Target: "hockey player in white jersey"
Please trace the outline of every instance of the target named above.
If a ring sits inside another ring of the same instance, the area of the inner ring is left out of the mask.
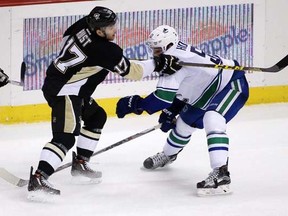
[[[179,86],[171,106],[164,108],[159,118],[159,123],[162,123],[161,130],[167,132],[171,129],[162,151],[153,156],[147,158],[143,164],[146,169],[155,169],[166,165],[175,161],[178,153],[189,143],[192,133],[199,129],[204,128],[207,136],[207,141],[210,163],[212,170],[206,179],[197,184],[197,194],[202,195],[225,194],[230,193],[230,185],[231,181],[228,169],[228,161],[229,139],[226,133],[227,124],[238,112],[245,104],[249,96],[249,89],[244,71],[235,70],[231,71],[220,69],[188,67],[183,67],[178,72],[170,76],[169,79],[175,78],[175,86]],[[175,38],[170,41],[168,36],[171,32],[176,32],[172,27],[163,25],[157,28],[151,32],[148,40],[148,44],[156,56],[162,53],[169,54],[178,57],[180,61],[189,62],[211,64],[239,65],[237,61],[224,59],[218,56],[214,56],[208,55],[194,47],[186,44],[180,41],[175,42]],[[150,110],[146,107],[158,107],[159,102],[151,103],[143,108],[141,106],[146,99],[138,98],[138,103],[132,104],[135,113],[140,115],[143,110]],[[119,115],[120,106],[124,99],[119,100],[117,110]]]

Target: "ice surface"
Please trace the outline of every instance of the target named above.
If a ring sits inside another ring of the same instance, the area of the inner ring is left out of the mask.
[[[224,196],[196,197],[196,183],[204,179],[210,171],[205,134],[203,130],[196,131],[191,140],[175,162],[169,166],[155,171],[147,171],[141,168],[144,159],[162,150],[162,147],[167,135],[157,130],[114,148],[91,159],[92,165],[103,172],[102,184],[82,185],[72,183],[69,168],[54,175],[49,179],[62,193],[59,199],[49,203],[36,203],[27,200],[27,188],[18,188],[0,179],[0,215],[30,216],[34,215],[47,216],[72,216],[76,215],[87,216],[123,216],[243,216],[288,216],[288,140],[286,136],[288,132],[288,103],[266,105],[247,106],[242,109],[237,117],[229,123],[227,132],[230,137],[230,151],[229,168],[231,173],[233,194]],[[19,177],[28,179],[30,166],[37,166],[40,152],[44,144],[51,139],[50,123],[38,123],[36,124],[0,125],[1,137],[0,146],[1,150],[0,165]],[[158,115],[150,116],[133,116],[123,119],[109,118],[97,148],[99,150],[129,136],[153,126],[157,124]],[[65,159],[64,163],[71,162],[71,150]]]

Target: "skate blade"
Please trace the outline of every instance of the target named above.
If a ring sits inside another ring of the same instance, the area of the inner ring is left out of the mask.
[[[200,196],[207,196],[224,195],[231,194],[232,192],[230,188],[230,185],[222,185],[216,188],[209,188],[197,189],[197,195]]]
[[[33,202],[48,203],[46,202],[51,203],[52,203],[60,199],[60,195],[56,194],[50,194],[44,191],[29,191],[27,197],[28,200]]]
[[[85,185],[94,184],[98,184],[102,182],[102,178],[101,177],[97,178],[90,178],[83,176],[73,176],[71,179],[71,184],[78,185]]]

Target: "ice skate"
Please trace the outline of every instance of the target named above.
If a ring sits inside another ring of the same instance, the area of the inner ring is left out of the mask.
[[[224,165],[224,166],[214,169],[209,175],[206,179],[198,183],[197,184],[197,195],[201,196],[218,195],[227,194],[231,193],[230,186],[231,181],[230,176],[230,174],[228,170],[227,165]]]
[[[155,169],[159,167],[163,167],[171,163],[176,160],[177,156],[177,154],[169,156],[165,155],[164,152],[160,152],[155,155],[148,158],[143,162],[143,166],[147,169]]]
[[[93,170],[93,169],[89,167],[88,161],[78,156],[77,156],[75,152],[73,152],[72,155],[72,161],[71,174],[73,177],[72,181],[76,184],[94,183],[98,183],[101,182],[102,172]]]
[[[30,176],[28,187],[28,199],[34,201],[39,201],[41,202],[50,200],[51,196],[60,195],[60,190],[54,188],[52,184],[50,184],[46,178],[44,176],[36,172],[33,176],[33,167],[31,167]]]

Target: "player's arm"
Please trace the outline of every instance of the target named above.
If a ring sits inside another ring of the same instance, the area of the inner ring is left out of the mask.
[[[119,63],[114,67],[114,72],[118,73],[121,76],[128,79],[135,80],[140,80],[155,71],[159,73],[160,74],[170,74],[168,75],[174,74],[174,73],[182,68],[178,63],[179,59],[171,55],[168,55],[162,54],[158,57],[154,57],[153,59],[144,61],[129,61],[127,58],[123,56]]]
[[[154,60],[152,59],[148,59],[150,60],[140,61],[130,61],[130,67],[128,72],[127,75],[124,76],[124,78],[132,80],[140,80],[147,76],[151,75],[154,71],[155,67]]]
[[[157,90],[148,95],[147,97],[143,98],[138,95],[134,95],[121,98],[117,103],[116,109],[116,113],[118,117],[119,118],[123,118],[128,114],[133,113],[139,115],[143,113],[143,111],[146,111],[150,115],[154,113],[164,109],[170,106],[176,94],[176,90],[174,91],[162,89],[157,89]]]
[[[176,93],[185,74],[180,72],[175,74],[168,76],[167,75],[159,76],[159,78],[156,90],[147,96],[148,97],[143,98],[138,95],[134,95],[125,97],[119,99],[116,109],[116,113],[119,118],[122,118],[129,113],[142,114],[143,111],[145,111],[149,114],[152,114],[165,108],[169,107],[175,97]]]

